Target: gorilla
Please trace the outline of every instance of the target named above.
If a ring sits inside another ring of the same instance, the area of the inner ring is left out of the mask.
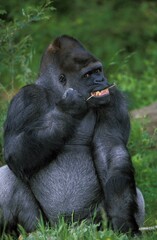
[[[7,164],[0,168],[0,221],[1,231],[14,231],[19,223],[28,232],[35,230],[41,213],[51,225],[56,223],[60,215],[65,217],[66,221],[70,222],[72,213],[75,221],[80,221],[84,219],[92,219],[96,211],[96,222],[101,222],[102,209],[106,214],[109,227],[115,231],[125,233],[140,234],[139,226],[143,225],[144,215],[144,202],[142,194],[135,184],[134,169],[128,152],[127,145],[130,129],[130,124],[126,101],[122,93],[113,85],[108,83],[103,70],[102,63],[95,57],[76,39],[66,35],[62,35],[54,40],[47,48],[42,58],[39,76],[35,83],[23,87],[11,101],[4,127],[4,158]]]

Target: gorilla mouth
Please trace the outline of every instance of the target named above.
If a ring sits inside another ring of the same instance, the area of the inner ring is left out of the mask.
[[[89,96],[86,101],[87,101],[93,97],[96,98],[100,98],[106,96],[108,96],[110,94],[109,89],[116,86],[114,85],[116,84],[113,84],[109,87],[99,91],[91,92],[90,98]]]
[[[91,97],[101,97],[107,95],[109,95],[109,89],[107,88],[100,91],[92,92],[91,93]]]

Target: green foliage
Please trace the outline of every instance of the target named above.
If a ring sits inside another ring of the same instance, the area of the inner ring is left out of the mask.
[[[155,66],[155,63],[150,61],[144,61],[143,63],[144,71],[139,75],[134,74],[129,71],[127,63],[126,63],[119,69],[118,73],[114,73],[110,74],[110,80],[113,81],[116,79],[115,81],[118,85],[126,94],[129,100],[129,107],[130,109],[137,108],[148,105],[157,99],[157,93],[156,88],[157,84],[156,79],[157,70]]]
[[[21,9],[21,15],[19,15],[10,21],[6,21],[1,18],[0,21],[0,48],[1,56],[0,54],[1,68],[0,66],[1,71],[0,76],[1,80],[1,84],[0,86],[3,91],[3,85],[5,85],[5,88],[14,89],[14,83],[20,86],[29,82],[34,76],[30,68],[30,63],[32,59],[33,52],[32,47],[32,36],[29,34],[25,35],[25,30],[32,24],[50,19],[50,11],[54,10],[50,6],[52,2],[48,2],[35,8],[28,5],[26,9]],[[2,10],[1,9],[0,14],[2,16],[6,14],[6,11]]]

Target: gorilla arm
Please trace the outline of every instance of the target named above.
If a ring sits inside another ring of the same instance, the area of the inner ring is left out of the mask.
[[[20,91],[13,99],[9,107],[7,119],[5,123],[4,134],[4,157],[9,167],[17,176],[26,181],[36,172],[50,162],[62,148],[65,140],[71,136],[75,125],[77,124],[77,113],[83,111],[85,107],[81,98],[75,90],[71,89],[67,90],[58,104],[51,103],[48,101],[50,93],[40,86],[34,85],[28,85],[20,90]],[[76,107],[80,105],[80,107]]]
[[[97,172],[104,192],[105,206],[109,224],[112,229],[116,231],[138,233],[139,229],[135,219],[135,215],[137,211],[136,196],[136,189],[134,177],[134,171],[127,148],[126,146],[129,134],[130,127],[130,123],[128,114],[126,106],[121,93],[116,90],[111,93],[111,101],[110,105],[102,108],[98,113],[99,125],[98,123],[95,131],[94,142],[94,159]]]

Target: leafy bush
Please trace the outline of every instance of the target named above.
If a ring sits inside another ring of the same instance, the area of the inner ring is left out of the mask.
[[[50,18],[50,11],[53,8],[49,6],[52,2],[49,2],[44,5],[40,6],[36,8],[30,6],[25,9],[21,9],[22,16],[20,15],[9,22],[2,19],[0,19],[0,49],[1,53],[0,58],[1,63],[2,61],[0,79],[1,77],[1,84],[5,84],[5,87],[14,90],[14,84],[21,86],[29,81],[33,78],[32,72],[30,68],[30,61],[31,63],[33,53],[32,48],[32,34],[25,34],[25,30],[32,24],[34,24],[40,21],[47,20]],[[5,10],[0,11],[0,16],[6,14]]]

